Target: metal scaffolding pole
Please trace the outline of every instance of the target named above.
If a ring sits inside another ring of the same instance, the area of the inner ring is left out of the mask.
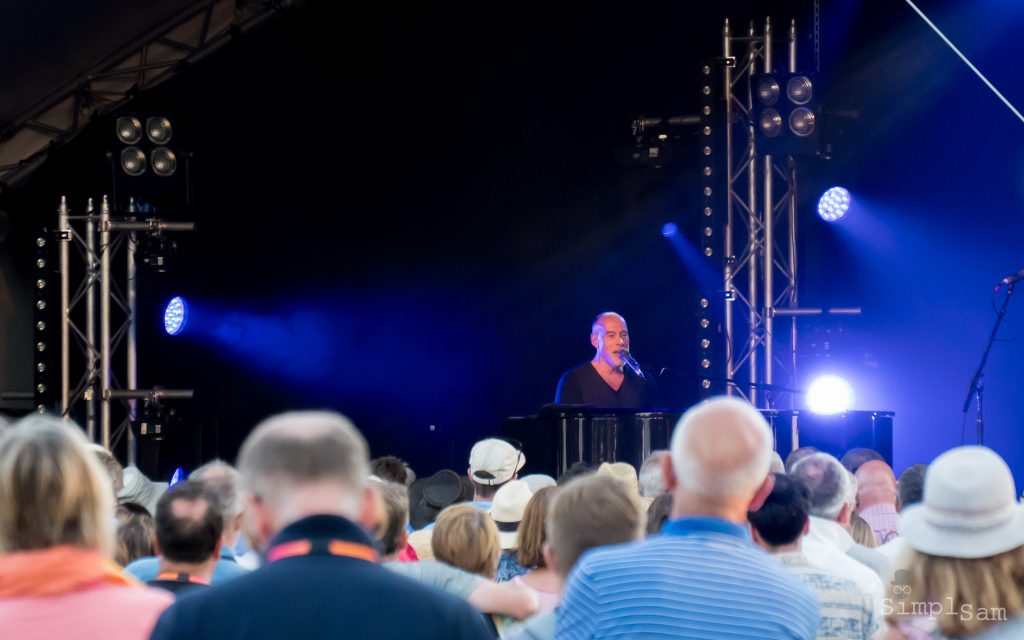
[[[764,331],[763,337],[765,354],[764,371],[764,383],[773,384],[773,338],[774,324],[773,309],[775,297],[774,288],[774,203],[773,183],[774,179],[772,154],[763,154],[763,165],[764,207],[763,211],[764,229],[763,263],[764,281],[764,309],[763,313]],[[772,73],[772,31],[770,19],[766,19],[764,30],[763,65],[764,73]],[[752,402],[756,403],[756,396],[752,396]],[[751,297],[751,305],[755,304]]]
[[[137,374],[137,329],[136,320],[137,290],[137,266],[135,258],[137,250],[137,239],[135,231],[128,231],[127,236],[126,259],[127,280],[126,289],[128,324],[126,364],[127,368],[126,380],[129,389],[136,389],[138,385]],[[129,424],[137,418],[137,400],[133,398],[127,401],[129,427],[126,432],[127,444],[127,461],[129,466],[134,466],[136,462],[136,449],[135,436]],[[136,205],[133,197],[129,205],[129,222],[135,222]]]
[[[724,269],[723,288],[725,295],[723,319],[726,346],[725,367],[725,377],[730,380],[734,379],[735,373],[733,362],[734,345],[733,312],[732,301],[734,297],[733,280],[734,257],[733,228],[734,223],[732,189],[734,178],[733,167],[734,161],[732,153],[733,145],[733,129],[732,124],[734,116],[732,96],[733,66],[727,63],[723,66],[725,102],[725,119],[724,130],[726,153],[725,171],[726,181],[726,217],[724,233]],[[723,30],[723,56],[726,61],[732,59],[731,35],[729,22],[726,18]],[[728,395],[732,395],[734,388],[730,385],[725,388]]]
[[[95,441],[97,416],[96,409],[98,394],[97,390],[98,374],[96,353],[93,347],[96,343],[96,284],[98,280],[98,263],[96,249],[96,224],[94,202],[90,197],[87,202],[86,217],[86,294],[86,386],[84,397],[86,405],[86,431],[90,441]]]
[[[68,218],[70,213],[66,196],[62,196],[58,207],[59,255],[61,310],[61,383],[60,408],[62,416],[67,416],[69,408],[70,380],[70,304],[69,245],[72,239],[70,225]]]
[[[111,287],[110,276],[110,261],[112,251],[110,227],[110,206],[108,197],[104,196],[101,204],[100,225],[101,299],[100,320],[101,342],[100,353],[101,366],[100,377],[100,389],[103,398],[107,398],[111,387],[111,374],[110,341],[111,337],[110,300]],[[101,437],[100,444],[105,448],[110,449],[110,427],[111,415],[109,402],[105,401],[101,404],[101,419],[100,423]]]

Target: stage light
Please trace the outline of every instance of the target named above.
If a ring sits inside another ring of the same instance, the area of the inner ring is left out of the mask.
[[[187,322],[188,309],[187,304],[182,297],[176,296],[169,301],[164,311],[164,326],[165,330],[168,335],[179,335],[184,329]]]
[[[778,100],[781,91],[778,82],[772,77],[763,77],[758,83],[757,92],[758,98],[764,106],[773,106]]]
[[[662,230],[662,235],[667,238],[674,236],[678,233],[678,226],[673,222],[668,222],[663,225]]]
[[[810,135],[814,132],[816,119],[813,111],[806,107],[798,107],[791,112],[789,116],[789,126],[791,131],[796,135],[800,137],[806,137]]]
[[[164,117],[149,117],[146,122],[146,134],[150,141],[155,144],[160,145],[166,144],[172,137],[172,129],[170,121]]]
[[[151,163],[154,173],[159,176],[166,177],[173,175],[176,170],[176,156],[168,147],[159,147],[154,149],[151,155]]]
[[[145,172],[147,164],[146,155],[137,147],[128,147],[122,150],[120,157],[121,166],[125,173],[131,176],[137,176],[141,175]]]
[[[806,393],[806,405],[812,412],[822,414],[835,414],[842,413],[850,409],[853,403],[854,395],[851,386],[841,377],[830,374],[826,374],[814,379],[808,387]]]
[[[776,137],[781,133],[783,122],[781,114],[776,110],[772,108],[767,108],[760,114],[759,124],[762,134],[767,137],[772,138]]]
[[[118,139],[125,144],[136,144],[142,137],[142,126],[139,120],[134,117],[122,117],[117,119],[116,124],[116,131]]]
[[[834,222],[840,220],[847,214],[852,200],[849,192],[843,187],[836,186],[825,191],[818,201],[817,208],[819,216],[824,220],[830,222]]]
[[[787,96],[792,103],[799,105],[806,105],[812,98],[812,85],[811,81],[807,76],[792,76],[787,83]]]

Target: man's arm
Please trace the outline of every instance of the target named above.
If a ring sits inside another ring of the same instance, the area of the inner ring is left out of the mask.
[[[518,620],[523,620],[537,613],[540,604],[538,595],[532,589],[507,583],[500,584],[488,581],[484,581],[467,596],[467,601],[482,612],[508,615]]]

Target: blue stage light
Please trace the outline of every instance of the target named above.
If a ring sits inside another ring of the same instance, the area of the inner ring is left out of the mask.
[[[837,221],[843,218],[847,213],[850,207],[851,201],[850,193],[843,187],[836,186],[829,189],[823,193],[818,202],[817,208],[819,216],[824,220],[831,222]]]
[[[835,414],[845,412],[853,406],[854,394],[851,386],[842,378],[836,375],[827,374],[815,378],[807,388],[806,401],[808,408],[813,412],[821,414]]]
[[[167,334],[172,335],[176,335],[182,332],[186,325],[188,313],[188,308],[184,298],[177,296],[170,300],[164,311],[164,327]]]
[[[678,226],[673,222],[668,222],[663,225],[662,231],[662,235],[667,238],[676,235],[678,232]]]

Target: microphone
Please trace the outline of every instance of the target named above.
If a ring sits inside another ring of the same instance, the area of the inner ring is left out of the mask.
[[[1006,285],[1011,284],[1023,278],[1024,278],[1024,268],[1015,273],[1007,276],[999,282],[1002,285]]]
[[[638,363],[629,352],[627,349],[623,349],[620,354],[625,364],[636,374],[639,379],[644,380],[646,379]]]

